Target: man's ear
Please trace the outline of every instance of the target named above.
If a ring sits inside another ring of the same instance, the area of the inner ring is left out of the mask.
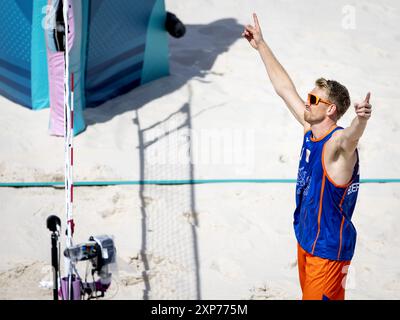
[[[327,112],[328,116],[335,116],[337,113],[337,108],[336,104],[331,104],[328,108]]]

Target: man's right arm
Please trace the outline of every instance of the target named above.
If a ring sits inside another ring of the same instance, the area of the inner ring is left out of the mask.
[[[261,57],[267,71],[269,77],[274,88],[276,92],[284,101],[288,107],[290,111],[294,116],[304,127],[309,124],[304,121],[304,114],[305,106],[304,102],[300,97],[292,81],[286,71],[279,62],[274,55],[266,43],[263,40],[259,45],[258,51]]]
[[[290,111],[299,122],[303,126],[305,130],[309,130],[309,125],[304,119],[304,114],[305,106],[304,102],[300,97],[291,79],[286,71],[276,58],[271,50],[263,39],[261,29],[256,14],[253,14],[255,25],[254,27],[249,25],[245,27],[243,35],[249,42],[253,48],[254,48],[259,52],[266,69],[271,82],[277,94],[284,100]]]

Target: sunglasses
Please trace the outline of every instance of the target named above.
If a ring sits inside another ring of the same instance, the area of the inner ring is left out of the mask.
[[[327,101],[322,99],[316,95],[309,93],[307,99],[307,101],[309,105],[313,104],[318,105],[320,101],[321,102],[329,105],[333,103],[329,101]]]

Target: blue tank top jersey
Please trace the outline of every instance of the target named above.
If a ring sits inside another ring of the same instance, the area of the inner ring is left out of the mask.
[[[328,175],[325,169],[323,157],[325,143],[329,140],[335,131],[343,129],[342,127],[335,127],[320,139],[313,139],[311,130],[305,133],[301,152],[296,189],[296,209],[294,213],[294,227],[297,240],[302,248],[307,252],[319,257],[339,261],[348,261],[352,259],[354,252],[356,240],[356,231],[351,221],[357,198],[359,186],[359,158],[358,153],[356,149],[357,159],[350,182],[345,185],[337,185]]]

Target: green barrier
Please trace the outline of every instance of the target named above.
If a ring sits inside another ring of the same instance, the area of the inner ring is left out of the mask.
[[[296,183],[296,179],[205,179],[201,180],[137,180],[115,181],[78,181],[74,183],[74,187],[93,186],[102,186],[125,185],[179,185],[202,184],[231,183]],[[18,188],[37,187],[64,187],[64,182],[4,182],[0,183],[0,187],[14,187]],[[400,179],[361,179],[359,183],[400,183]]]

